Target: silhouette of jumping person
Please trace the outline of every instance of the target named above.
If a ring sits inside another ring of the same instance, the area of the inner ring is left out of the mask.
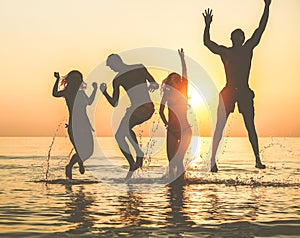
[[[163,95],[160,106],[160,111],[159,111],[161,118],[165,125],[167,129],[167,155],[169,162],[169,179],[172,180],[179,177],[184,178],[184,170],[183,160],[191,140],[192,132],[191,127],[189,123],[187,118],[188,100],[188,82],[186,65],[184,57],[184,53],[183,49],[178,51],[181,61],[182,67],[182,76],[174,72],[168,75],[168,77],[163,81],[162,92],[163,90]],[[168,121],[164,113],[165,105],[169,106],[168,107]]]
[[[80,173],[82,174],[86,171],[82,163],[86,160],[91,156],[94,150],[94,144],[93,137],[92,133],[93,129],[88,118],[86,110],[87,105],[91,105],[94,101],[97,90],[97,83],[92,83],[93,91],[90,97],[87,96],[85,92],[86,84],[83,80],[82,74],[78,70],[73,70],[64,77],[60,78],[59,73],[55,72],[54,75],[56,77],[56,81],[54,85],[52,95],[55,97],[64,97],[68,108],[69,114],[69,120],[66,126],[67,127],[70,140],[75,150],[75,154],[71,158],[68,164],[65,168],[65,173],[67,178],[72,179],[72,169],[75,163],[78,163]],[[59,83],[61,79],[61,85],[65,88],[59,91]]]
[[[244,121],[248,134],[249,139],[256,159],[256,163],[255,167],[261,169],[265,169],[265,165],[263,165],[260,159],[257,134],[254,123],[254,104],[253,106],[254,92],[249,87],[248,81],[254,49],[259,43],[267,23],[269,15],[269,7],[271,3],[271,0],[264,0],[265,4],[264,11],[260,21],[259,26],[254,32],[250,39],[248,39],[244,44],[245,38],[244,32],[240,29],[236,29],[231,34],[232,47],[227,47],[217,44],[210,39],[210,27],[213,17],[211,9],[207,9],[203,14],[205,22],[204,38],[204,44],[212,53],[220,55],[222,62],[223,62],[226,76],[226,84],[220,93],[220,98],[217,116],[217,122],[213,138],[211,165],[211,172],[217,172],[218,170],[216,162],[216,154],[223,132],[227,120],[230,113],[234,111],[235,103],[237,102],[239,111],[243,116]],[[223,110],[223,103],[225,108],[225,117]]]
[[[115,134],[115,138],[121,151],[129,163],[129,171],[125,179],[126,180],[130,179],[135,170],[142,167],[144,153],[139,146],[135,132],[134,132],[132,128],[150,119],[154,112],[154,105],[150,98],[149,92],[153,92],[159,88],[159,86],[152,76],[142,64],[129,65],[124,63],[120,56],[117,54],[111,54],[107,59],[106,64],[114,71],[118,74],[114,77],[112,85],[113,87],[112,97],[107,92],[107,86],[104,82],[100,86],[100,90],[112,106],[115,108],[118,104],[120,93],[120,87],[123,87],[129,97],[131,105],[126,111]],[[134,149],[136,153],[136,161],[134,160],[129,148],[126,138],[127,138]]]

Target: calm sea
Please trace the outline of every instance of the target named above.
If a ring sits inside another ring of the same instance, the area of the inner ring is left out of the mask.
[[[99,138],[99,143],[106,159],[99,157],[99,163],[91,163],[90,169],[82,176],[75,166],[72,181],[65,180],[64,169],[72,148],[68,139],[63,137],[55,138],[48,158],[48,152],[53,138],[0,138],[0,237],[300,237],[300,180],[300,138],[259,138],[262,160],[268,167],[264,170],[254,169],[254,159],[247,138],[224,138],[223,148],[219,153],[219,171],[216,175],[205,171],[206,165],[205,159],[210,148],[210,138],[202,138],[197,156],[190,159],[186,182],[182,184],[170,185],[163,184],[161,177],[165,174],[166,162],[164,139],[153,139],[150,154],[152,158],[147,158],[144,165],[144,171],[137,171],[130,183],[124,183],[127,166],[126,161],[122,157],[113,138]],[[145,147],[150,139],[146,137],[142,143]]]

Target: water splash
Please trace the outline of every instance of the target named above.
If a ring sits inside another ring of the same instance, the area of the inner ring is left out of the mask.
[[[74,147],[72,147],[67,157],[70,159],[72,154],[74,150]]]
[[[147,143],[145,154],[145,158],[144,163],[145,161],[145,168],[147,172],[149,168],[149,167],[151,163],[153,153],[155,145],[156,145],[157,141],[155,138],[156,133],[159,128],[160,122],[160,117],[158,113],[156,111],[155,113],[155,118],[152,123],[151,132],[149,140]]]
[[[48,181],[50,174],[50,164],[51,152],[54,145],[54,143],[59,131],[63,124],[65,124],[66,119],[63,119],[58,125],[52,138],[52,141],[51,141],[47,155],[46,162],[45,174],[44,179],[46,181]]]
[[[229,139],[228,138],[230,137],[232,128],[233,121],[235,120],[235,113],[232,113],[232,115],[230,119],[231,120],[227,120],[227,124],[224,130],[225,130],[225,135],[223,136],[224,140],[222,148],[222,151],[221,153],[223,156],[226,151],[228,146]]]
[[[299,183],[289,183],[282,181],[263,181],[257,180],[253,177],[249,178],[241,178],[238,176],[234,179],[235,178],[221,179],[205,179],[193,178],[189,178],[186,180],[187,184],[222,184],[228,186],[242,186],[261,187],[299,187],[300,185]]]
[[[278,147],[288,153],[288,155],[294,156],[298,156],[298,154],[297,154],[291,149],[286,145],[280,142],[273,137],[271,137],[271,141],[267,144],[266,143],[260,151],[260,155],[263,156],[265,152],[266,152],[270,149],[275,148],[273,147]]]
[[[191,105],[189,103],[188,106],[187,114],[188,118],[188,121],[192,130],[192,134],[195,134],[195,131],[197,135],[200,136],[198,130],[198,123],[197,118],[195,114]],[[186,153],[184,159],[184,165],[187,170],[190,167],[195,165],[197,158],[201,155],[192,155],[193,148],[192,147],[192,139]]]
[[[149,168],[151,163],[153,152],[154,154],[154,148],[156,145],[157,141],[155,138],[156,133],[159,128],[160,120],[159,114],[156,112],[155,112],[153,117],[155,118],[152,122],[152,123],[149,140],[148,141],[145,147],[146,147],[144,154],[143,168],[142,171],[146,173],[149,172]],[[144,130],[141,128],[144,126],[140,125],[139,124],[138,135],[138,143],[141,149],[143,146],[143,134]],[[149,122],[145,122],[146,125]]]
[[[70,180],[62,179],[53,179],[49,180],[36,180],[31,182],[38,183],[54,184],[61,185],[80,185],[97,184],[102,182],[98,180],[80,179],[74,179]]]

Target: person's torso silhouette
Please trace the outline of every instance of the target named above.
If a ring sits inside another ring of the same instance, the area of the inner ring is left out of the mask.
[[[131,129],[136,126],[150,119],[154,112],[154,105],[150,97],[149,92],[152,92],[158,89],[159,85],[157,84],[152,76],[142,64],[129,65],[124,63],[120,56],[116,54],[111,54],[107,59],[106,64],[114,71],[118,74],[114,77],[112,85],[113,87],[112,97],[107,92],[107,86],[104,82],[100,85],[100,89],[110,104],[114,107],[118,105],[120,94],[120,88],[122,87],[126,92],[130,100],[131,105],[126,111],[115,134],[115,138],[121,151],[129,164],[129,170],[126,177],[126,180],[130,179],[135,170],[142,167],[144,153],[139,146],[135,132]],[[132,145],[136,153],[136,162],[133,158],[131,151],[130,151],[128,142]]]
[[[150,96],[148,91],[147,80],[148,78],[152,78],[152,77],[148,72],[146,68],[141,64],[138,64],[134,65],[126,65],[126,67],[122,71],[117,74],[113,80],[113,86],[114,88],[122,86],[130,99],[131,105],[141,105],[145,103],[151,102]]]
[[[258,144],[258,140],[254,123],[254,102],[253,104],[254,92],[249,87],[248,81],[251,67],[251,63],[253,55],[253,50],[259,43],[266,26],[268,19],[271,0],[264,0],[265,4],[265,8],[258,27],[250,38],[245,43],[245,37],[244,32],[240,29],[234,30],[231,34],[232,47],[227,47],[219,45],[210,39],[210,28],[213,17],[211,9],[206,10],[203,14],[205,22],[205,26],[203,38],[204,44],[211,52],[220,56],[224,66],[226,77],[226,84],[220,93],[220,98],[217,116],[217,122],[213,138],[211,162],[211,172],[217,172],[218,170],[215,159],[217,150],[220,142],[227,119],[230,113],[234,111],[235,103],[238,103],[239,112],[242,113],[244,121],[256,160],[256,167],[261,169],[265,168],[260,159]]]

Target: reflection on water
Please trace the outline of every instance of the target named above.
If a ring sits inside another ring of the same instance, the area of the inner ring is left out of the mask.
[[[220,162],[220,173],[216,175],[208,174],[200,179],[195,168],[191,168],[189,172],[191,176],[183,183],[174,183],[163,186],[152,179],[147,179],[147,174],[141,174],[144,178],[135,180],[130,184],[125,185],[126,189],[118,190],[116,186],[110,186],[95,179],[92,174],[87,171],[85,175],[80,175],[76,167],[73,174],[76,179],[71,182],[64,179],[64,162],[68,160],[62,156],[52,157],[50,161],[50,177],[47,183],[41,179],[45,177],[40,173],[42,162],[46,160],[47,156],[1,156],[0,163],[0,236],[7,237],[60,237],[297,237],[299,233],[300,217],[299,173],[300,169],[299,151],[300,144],[297,140],[292,143],[295,155],[281,160],[272,160],[268,161],[269,167],[264,171],[258,171],[251,167],[251,161],[241,161],[241,155],[227,151],[232,157]],[[122,179],[116,178],[116,183],[120,183]],[[265,156],[271,151],[265,150]]]
[[[129,184],[128,187],[129,185],[128,192],[119,196],[118,195],[118,200],[117,209],[120,216],[120,222],[125,226],[139,226],[141,223],[140,212],[142,200],[142,196],[141,196],[133,191],[133,189]]]
[[[168,207],[172,208],[171,209],[170,211],[166,213],[166,221],[168,225],[167,227],[172,231],[171,233],[177,237],[184,237],[182,236],[184,232],[189,230],[195,223],[191,220],[187,211],[185,208],[188,207],[188,197],[187,199],[185,190],[189,188],[187,186],[186,184],[179,181],[175,182],[168,185],[168,194],[167,198],[168,202]]]
[[[85,233],[89,231],[89,228],[93,226],[93,219],[89,210],[91,206],[95,201],[95,199],[93,195],[89,193],[85,193],[84,191],[84,187],[80,186],[74,192],[73,186],[69,184],[67,184],[66,186],[65,184],[66,193],[70,200],[66,202],[66,208],[65,213],[67,216],[63,218],[68,222],[68,223],[73,224],[68,232],[71,233],[76,234],[80,234]]]

